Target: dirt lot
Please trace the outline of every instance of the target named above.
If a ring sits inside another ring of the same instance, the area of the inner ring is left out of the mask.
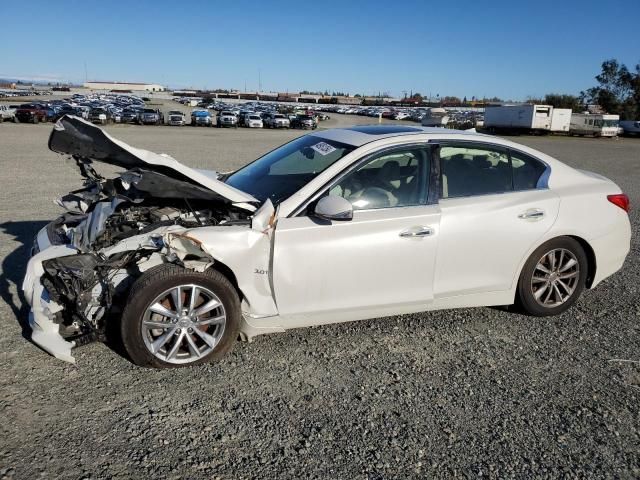
[[[640,477],[640,265],[638,210],[631,212],[634,236],[632,251],[623,270],[583,297],[570,312],[556,318],[536,319],[489,308],[446,311],[315,328],[262,337],[250,344],[240,343],[222,363],[169,371],[139,369],[104,345],[94,344],[75,350],[77,365],[68,365],[49,356],[20,336],[27,311],[18,292],[34,233],[59,212],[52,199],[78,186],[80,179],[71,164],[46,149],[50,125],[1,124],[0,129],[0,260],[3,264],[0,279],[0,478],[305,478],[430,478],[434,477],[549,478]],[[170,154],[192,166],[225,169],[235,168],[302,132],[296,131],[257,131],[183,127],[115,126],[107,127],[114,135],[136,146]],[[613,179],[630,195],[633,206],[640,205],[640,139],[580,139],[556,137],[521,137],[516,140],[557,157],[576,167],[596,171]],[[364,123],[368,119],[335,115],[326,125]]]

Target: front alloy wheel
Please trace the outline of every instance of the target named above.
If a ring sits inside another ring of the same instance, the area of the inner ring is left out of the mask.
[[[238,335],[241,316],[238,293],[226,277],[219,272],[210,269],[202,273],[180,267],[176,265],[163,264],[148,270],[137,279],[130,292],[121,320],[121,330],[122,342],[132,361],[138,365],[160,368],[176,367],[204,363],[221,357],[233,347]]]
[[[175,364],[191,363],[211,353],[222,337],[226,322],[226,314],[222,302],[211,290],[194,284],[173,286],[156,297],[145,311],[142,322],[142,335],[147,349],[156,357],[165,362]]]

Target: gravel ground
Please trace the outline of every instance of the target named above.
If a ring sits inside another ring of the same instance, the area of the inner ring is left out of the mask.
[[[75,367],[48,356],[20,335],[26,311],[16,287],[21,282],[33,234],[59,211],[50,201],[80,184],[74,168],[46,149],[50,125],[4,125],[0,126],[0,167],[3,182],[0,191],[0,331],[0,478],[326,478],[365,479],[455,477],[523,478],[640,478],[640,326],[638,212],[631,212],[634,235],[631,253],[623,270],[584,296],[570,312],[556,318],[536,319],[488,308],[452,310],[299,330],[263,337],[250,344],[238,343],[234,351],[220,363],[185,369],[160,371],[139,369],[101,343],[77,349]],[[190,165],[223,170],[238,166],[301,133],[297,131],[260,131],[128,126],[109,126],[108,131],[136,146],[170,154]],[[633,205],[640,205],[640,140],[521,137],[516,140],[560,158],[573,166],[596,171],[613,179],[629,194]],[[325,125],[363,123],[368,119],[336,116]]]

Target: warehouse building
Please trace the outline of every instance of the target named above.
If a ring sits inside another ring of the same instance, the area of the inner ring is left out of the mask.
[[[96,81],[90,81],[83,84],[84,88],[95,90],[122,91],[129,91],[133,92],[137,91],[158,92],[164,92],[167,88],[158,84],[127,82]]]

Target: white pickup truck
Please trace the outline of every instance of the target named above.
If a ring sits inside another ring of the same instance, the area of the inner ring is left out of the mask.
[[[8,105],[0,105],[0,122],[4,122],[5,121],[10,120],[14,122],[18,122],[17,121],[15,114],[16,110],[15,108]]]

